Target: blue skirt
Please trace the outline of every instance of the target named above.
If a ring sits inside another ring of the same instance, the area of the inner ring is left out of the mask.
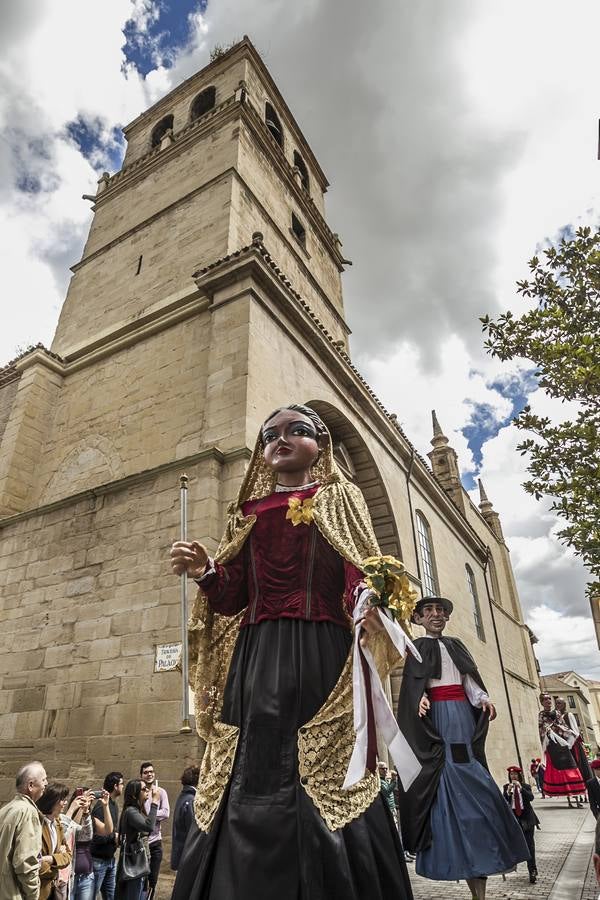
[[[445,742],[446,758],[431,813],[432,845],[417,854],[416,871],[419,875],[435,880],[457,880],[481,877],[511,870],[517,863],[529,859],[529,854],[521,828],[488,771],[473,756],[471,745],[475,724],[471,703],[463,701],[436,701],[431,704],[432,723]]]

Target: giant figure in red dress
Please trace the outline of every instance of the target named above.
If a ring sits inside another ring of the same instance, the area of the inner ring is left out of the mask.
[[[412,894],[398,832],[379,792],[371,691],[367,689],[368,737],[366,764],[359,781],[346,790],[343,785],[355,744],[353,709],[353,613],[364,586],[360,561],[379,553],[362,493],[347,481],[334,463],[330,437],[318,415],[308,407],[293,406],[277,410],[266,419],[236,503],[230,507],[226,534],[213,560],[199,543],[175,543],[171,552],[174,573],[186,570],[201,587],[190,621],[191,675],[196,693],[196,723],[206,743],[195,806],[196,819],[183,850],[172,900],[380,900],[410,900]],[[375,608],[366,608],[359,621],[370,652],[384,675],[399,659]]]

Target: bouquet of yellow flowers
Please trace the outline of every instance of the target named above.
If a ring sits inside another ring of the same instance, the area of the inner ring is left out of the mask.
[[[369,602],[374,606],[378,606],[388,609],[393,619],[402,623],[403,627],[407,628],[417,600],[417,592],[411,589],[409,578],[404,565],[401,561],[390,555],[367,557],[362,564],[362,569],[365,575],[365,583],[374,593]]]

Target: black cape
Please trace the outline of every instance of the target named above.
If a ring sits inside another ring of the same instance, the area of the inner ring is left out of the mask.
[[[441,641],[461,674],[469,674],[482,689],[486,690],[474,660],[463,643],[457,638],[442,637],[438,639],[424,637],[415,639],[414,643],[422,657],[421,664],[409,653],[405,663],[400,693],[397,718],[401,730],[421,764],[423,768],[407,792],[401,789],[400,810],[403,843],[405,850],[416,852],[426,849],[431,843],[430,811],[435,798],[445,759],[444,739],[433,727],[430,716],[418,717],[419,704],[429,679],[441,677],[441,655],[439,645]],[[472,742],[473,756],[487,769],[485,746],[489,722],[488,712],[472,707],[474,718],[474,732]]]

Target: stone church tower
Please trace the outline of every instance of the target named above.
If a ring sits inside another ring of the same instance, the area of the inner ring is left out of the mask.
[[[479,512],[461,487],[452,450],[436,420],[430,469],[351,363],[341,287],[344,260],[340,240],[327,224],[323,205],[327,179],[265,66],[247,37],[126,126],[127,150],[121,171],[100,178],[88,240],[73,273],[51,351],[38,346],[0,370],[0,800],[11,793],[14,769],[25,759],[41,758],[52,777],[96,785],[113,768],[134,776],[142,759],[152,759],[162,782],[174,797],[179,773],[200,752],[195,735],[181,735],[180,678],[178,671],[155,672],[155,647],[180,640],[179,584],[169,573],[168,548],[178,536],[178,480],[184,470],[190,478],[190,534],[214,549],[222,532],[226,505],[234,495],[265,413],[291,399],[315,406],[332,431],[338,460],[366,495],[382,550],[403,557],[417,588],[451,596],[457,609],[449,630],[471,646],[500,711],[489,754],[498,778],[505,763],[537,755],[536,719],[538,680],[529,633],[525,626],[498,517],[484,494]]]

